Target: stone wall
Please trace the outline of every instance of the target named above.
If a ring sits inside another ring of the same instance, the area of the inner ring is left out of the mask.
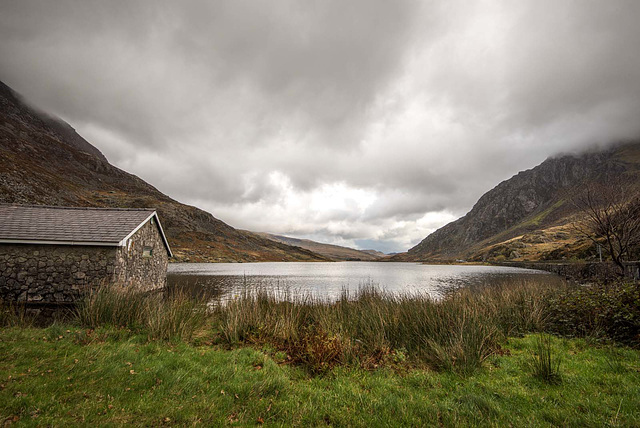
[[[166,284],[166,274],[168,262],[168,255],[154,219],[147,223],[136,232],[124,247],[14,244],[0,244],[0,299],[8,301],[16,301],[32,303],[74,303],[82,293],[96,286],[114,284],[125,287],[134,287],[143,291],[162,289]],[[150,248],[152,253],[148,256],[144,255],[145,247]]]
[[[640,281],[640,261],[632,261],[630,262],[626,262],[625,265],[625,276],[630,279],[637,280],[635,281]]]
[[[117,255],[116,269],[117,275],[116,282],[127,287],[134,287],[143,291],[149,291],[163,288],[166,284],[166,276],[168,261],[168,255],[154,218],[136,232],[128,241],[124,247],[118,248]],[[145,256],[144,252],[145,247],[151,248],[151,256]]]
[[[542,262],[501,262],[495,264],[499,265],[541,270],[551,272],[568,279],[580,282],[588,282],[596,280],[610,281],[621,278],[619,268],[612,263],[608,262],[599,263],[595,262],[556,263]]]
[[[10,301],[18,301],[36,303],[62,303],[75,301],[81,293],[90,287],[113,281],[116,265],[116,247],[85,246],[32,245],[26,244],[0,244],[0,298]]]

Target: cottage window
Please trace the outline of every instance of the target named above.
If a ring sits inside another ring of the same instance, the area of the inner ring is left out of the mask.
[[[143,257],[151,257],[153,252],[153,248],[149,246],[145,246],[143,249]]]

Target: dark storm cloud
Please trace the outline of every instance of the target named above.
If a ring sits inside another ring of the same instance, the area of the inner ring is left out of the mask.
[[[378,245],[388,251],[406,249],[443,223],[465,213],[482,193],[521,170],[533,167],[552,154],[640,136],[640,25],[640,1],[606,1],[542,0],[444,1],[329,0],[320,2],[228,0],[224,1],[158,1],[2,0],[0,10],[0,78],[36,104],[66,119],[117,165],[135,173],[180,200],[202,206],[235,226],[298,235],[354,245]]]
[[[238,144],[259,145],[266,134],[276,134],[284,128],[301,140],[310,134],[320,134],[326,143],[351,144],[362,127],[361,121],[371,100],[397,69],[412,16],[408,2],[364,1],[326,1],[303,7],[296,1],[255,2],[234,0],[213,2],[173,2],[30,1],[8,3],[2,15],[2,52],[13,59],[1,69],[4,77],[19,84],[28,78],[21,77],[27,67],[38,86],[32,95],[37,100],[75,120],[96,122],[122,133],[139,145],[176,144],[166,136],[188,135],[206,120],[226,123],[244,117],[251,125],[244,123],[235,131],[213,136]],[[31,92],[25,81],[25,92]]]

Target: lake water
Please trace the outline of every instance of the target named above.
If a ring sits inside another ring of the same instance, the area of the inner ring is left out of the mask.
[[[240,294],[248,288],[262,288],[282,295],[284,299],[299,296],[311,296],[334,301],[345,290],[353,295],[362,286],[373,286],[392,293],[425,293],[437,299],[446,291],[457,287],[528,280],[544,283],[561,281],[556,275],[541,271],[509,267],[466,265],[430,265],[414,263],[350,262],[307,263],[301,262],[273,263],[182,263],[170,264],[167,277],[169,286],[184,288],[191,290],[206,290],[207,294],[226,300]]]

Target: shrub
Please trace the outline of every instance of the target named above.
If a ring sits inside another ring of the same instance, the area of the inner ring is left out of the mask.
[[[292,362],[304,365],[308,369],[313,373],[323,373],[337,365],[343,362],[344,354],[344,347],[339,337],[331,336],[321,329],[310,328],[304,332],[298,340],[289,343],[287,350]]]
[[[638,346],[640,342],[640,283],[614,283],[604,285],[574,286],[560,292],[550,298],[548,312],[547,331],[569,337],[583,337],[587,336],[614,341],[631,346]]]

